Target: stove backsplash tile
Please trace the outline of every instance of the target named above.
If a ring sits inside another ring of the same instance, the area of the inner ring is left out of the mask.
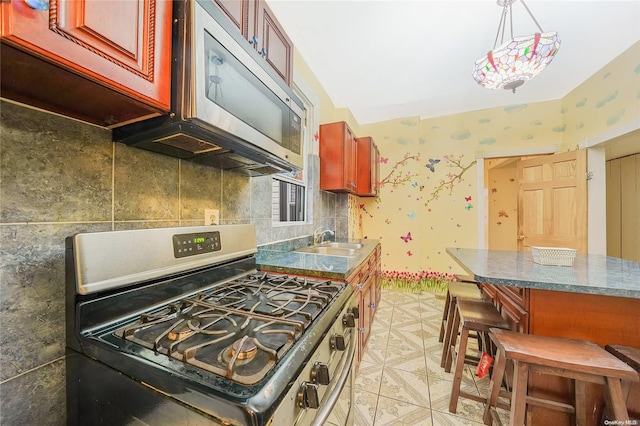
[[[2,397],[0,415],[0,423],[4,425],[67,425],[66,406],[66,395],[64,391],[66,382],[65,373],[66,367],[64,358],[60,358],[35,370],[29,374],[22,375],[2,384]]]
[[[1,131],[0,182],[0,223],[110,221],[112,208],[111,169],[113,158],[111,145],[105,142],[111,137],[108,130],[26,108],[9,102],[0,102]]]
[[[191,225],[200,225],[204,224],[203,220],[204,214],[203,209],[218,209],[222,211],[222,170],[209,167],[193,162],[182,161],[180,165],[180,219],[183,221],[194,221]]]
[[[114,173],[114,221],[149,220],[180,220],[180,207],[179,181],[180,160],[150,152],[131,148],[120,143],[114,144],[115,150]]]
[[[255,223],[258,244],[311,235],[317,226],[338,230],[337,237],[346,237],[347,233],[340,224],[347,215],[341,196],[319,190],[318,156],[309,156],[309,198],[312,202],[314,223],[288,226],[272,226],[268,177],[255,178],[211,168],[114,143],[109,130],[0,99],[0,322],[4,330],[0,335],[0,424],[32,424],[30,415],[40,414],[40,424],[65,425],[65,380],[56,380],[48,373],[64,356],[64,238],[79,232],[198,225],[204,224],[204,209],[219,208],[222,224]],[[43,398],[56,403],[42,405]]]

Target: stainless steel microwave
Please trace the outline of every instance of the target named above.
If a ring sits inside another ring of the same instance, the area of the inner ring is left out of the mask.
[[[172,110],[170,114],[130,124],[113,129],[114,141],[224,169],[237,169],[256,175],[301,169],[303,164],[302,121],[304,110],[302,102],[276,73],[268,68],[260,56],[210,1],[191,0],[174,2],[173,64],[172,73]]]

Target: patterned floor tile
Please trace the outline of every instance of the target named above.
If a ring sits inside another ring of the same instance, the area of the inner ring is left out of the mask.
[[[432,293],[413,294],[383,290],[380,306],[375,315],[368,343],[356,377],[356,397],[354,425],[361,426],[404,425],[410,426],[429,425],[437,426],[464,425],[477,426],[482,423],[484,404],[464,398],[459,399],[457,413],[453,414],[448,411],[453,375],[445,372],[440,366],[443,345],[438,340],[444,302],[444,298],[436,296]],[[463,375],[462,390],[484,396],[490,383],[488,378],[480,379],[475,376],[475,367],[466,365]],[[509,416],[505,410],[497,410],[504,424],[508,424]],[[470,338],[468,349],[469,353],[477,352],[477,344]]]
[[[362,362],[368,362],[376,364],[381,366],[384,365],[386,353],[386,349],[375,346],[371,346],[367,345],[364,350],[362,358]]]
[[[423,353],[424,355],[424,341],[422,338],[422,331],[418,323],[418,328],[409,326],[392,328],[389,332],[389,339],[388,344],[392,346],[396,346],[404,348],[412,348]]]
[[[419,302],[420,298],[420,294],[416,293],[397,292],[394,302],[394,306],[403,305],[410,303]]]
[[[418,374],[427,374],[424,351],[420,351],[413,347],[407,346],[396,346],[388,345],[384,361],[385,367],[390,367]]]
[[[485,423],[472,421],[468,419],[459,417],[453,414],[449,413],[445,413],[436,411],[432,411],[432,416],[433,426],[461,426],[465,425],[474,426],[482,425]]]
[[[431,377],[429,377],[429,385],[431,401],[431,408],[434,412],[449,413],[449,407],[451,392],[452,382]],[[484,405],[485,404],[464,398],[459,398],[455,416],[475,422],[483,422]],[[474,394],[478,394],[474,384],[463,383],[461,389],[465,392]]]
[[[354,425],[359,426],[373,426],[375,419],[377,405],[379,396],[375,393],[363,391],[357,389],[355,390]]]
[[[382,365],[364,361],[360,363],[355,382],[355,389],[370,392],[378,394],[380,389],[381,380],[383,372],[383,367]]]
[[[367,348],[376,347],[380,352],[386,353],[387,344],[389,339],[390,329],[372,328],[372,330],[367,344]]]
[[[381,381],[379,395],[403,401],[412,404],[422,406],[426,408],[430,408],[429,391],[429,386],[427,376],[386,367],[383,372]]]
[[[411,404],[382,396],[378,398],[378,405],[375,418],[375,426],[383,426],[387,425],[402,426],[431,426],[431,411],[427,408]]]

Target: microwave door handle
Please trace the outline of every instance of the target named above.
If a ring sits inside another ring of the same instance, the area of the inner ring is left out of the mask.
[[[342,367],[342,370],[335,386],[331,391],[331,392],[322,408],[319,409],[311,426],[321,426],[326,422],[333,409],[337,403],[338,399],[342,392],[349,377],[352,373],[353,363],[358,337],[353,328],[349,328],[348,330],[350,334],[350,345],[346,356],[344,357],[345,361]]]

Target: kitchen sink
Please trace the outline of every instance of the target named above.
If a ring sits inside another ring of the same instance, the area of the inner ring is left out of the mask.
[[[294,252],[315,254],[336,256],[351,257],[355,256],[359,254],[359,250],[352,248],[336,247],[320,245],[318,246],[311,246],[295,250]]]
[[[332,248],[347,249],[351,249],[358,250],[362,248],[364,244],[360,243],[338,242],[326,242],[315,246],[318,247],[327,247]]]

